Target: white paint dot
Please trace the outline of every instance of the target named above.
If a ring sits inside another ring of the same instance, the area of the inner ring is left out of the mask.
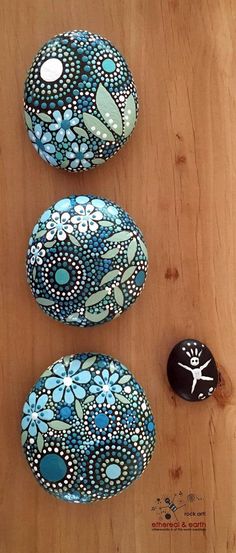
[[[130,386],[126,386],[124,389],[125,392],[129,394],[130,392],[131,394],[131,390]]]
[[[71,387],[72,381],[71,377],[65,377],[63,383],[64,381],[64,385],[69,387],[70,385]]]
[[[212,393],[214,389],[212,386],[209,390],[210,393]]]
[[[33,412],[32,415],[32,419],[35,420],[38,418],[38,414],[35,412]]]
[[[108,122],[110,123],[108,124],[112,124],[113,123],[113,119],[111,117]]]
[[[42,65],[40,69],[40,75],[43,80],[47,82],[53,82],[59,79],[59,78],[62,74],[63,70],[63,65],[61,61],[57,58],[48,58]]]

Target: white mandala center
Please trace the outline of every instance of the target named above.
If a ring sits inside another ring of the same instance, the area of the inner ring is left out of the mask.
[[[43,80],[47,82],[53,82],[59,79],[62,74],[63,70],[63,65],[61,61],[57,58],[48,58],[42,65],[40,69],[40,75]]]

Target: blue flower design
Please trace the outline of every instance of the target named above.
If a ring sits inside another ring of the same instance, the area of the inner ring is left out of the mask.
[[[28,132],[29,137],[34,147],[44,161],[48,161],[51,165],[56,166],[58,162],[50,154],[56,153],[55,146],[50,143],[52,136],[50,132],[43,133],[43,130],[40,124],[36,124],[34,128],[34,134],[30,129]]]
[[[53,389],[53,401],[57,403],[61,401],[63,397],[66,403],[71,404],[74,402],[75,398],[79,399],[83,399],[85,397],[86,393],[84,389],[80,384],[85,384],[89,382],[91,378],[90,372],[86,370],[79,372],[81,365],[81,361],[74,359],[70,364],[68,369],[60,362],[55,364],[52,369],[53,377],[48,377],[45,383],[45,387],[49,390]]]
[[[90,392],[96,394],[100,394],[96,398],[96,403],[102,404],[106,400],[109,405],[113,405],[115,402],[115,397],[113,393],[119,393],[122,389],[121,385],[115,383],[119,380],[119,374],[115,372],[111,375],[107,369],[102,370],[102,377],[97,375],[94,379],[95,385],[90,385]]]
[[[80,164],[82,165],[83,169],[86,169],[91,167],[91,163],[90,161],[94,156],[93,152],[88,150],[88,146],[86,143],[82,143],[80,146],[75,142],[73,143],[72,144],[72,152],[68,152],[66,153],[66,157],[70,160],[72,160],[70,164],[71,168],[76,169],[77,169]]]
[[[77,117],[73,117],[72,109],[66,109],[64,113],[62,114],[57,110],[53,112],[53,116],[56,122],[49,125],[49,129],[52,131],[57,131],[56,138],[57,142],[60,143],[64,140],[65,134],[69,141],[73,141],[76,136],[71,128],[71,127],[75,126],[79,123],[79,119]]]
[[[35,437],[39,431],[43,433],[47,432],[48,428],[48,424],[44,421],[49,421],[53,419],[54,415],[53,411],[50,409],[45,409],[48,399],[47,394],[43,394],[37,398],[35,391],[30,393],[28,400],[24,405],[23,410],[24,415],[21,422],[22,430],[25,431],[26,429],[31,437]]]

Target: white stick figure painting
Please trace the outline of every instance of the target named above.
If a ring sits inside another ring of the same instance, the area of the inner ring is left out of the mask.
[[[192,347],[190,351],[186,351],[186,355],[190,358],[190,366],[183,364],[180,362],[178,362],[178,365],[191,372],[192,373],[193,381],[191,391],[192,395],[194,391],[197,384],[199,380],[211,381],[214,379],[211,377],[202,375],[202,373],[207,366],[208,366],[212,359],[207,360],[203,365],[200,365],[200,357],[202,353],[203,350],[198,350],[198,348],[193,349]]]

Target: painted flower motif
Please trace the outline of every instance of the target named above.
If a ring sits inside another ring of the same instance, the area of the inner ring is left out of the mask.
[[[78,215],[72,217],[71,219],[72,223],[77,224],[78,224],[78,228],[79,232],[86,232],[89,230],[88,229],[93,232],[97,230],[98,229],[98,225],[96,221],[102,220],[103,216],[101,212],[97,210],[95,210],[94,206],[91,204],[87,204],[86,207],[80,206],[82,205],[75,206],[75,210]]]
[[[86,143],[82,143],[80,146],[79,146],[76,142],[72,143],[72,148],[73,152],[67,152],[66,155],[69,160],[72,160],[70,164],[70,168],[77,169],[80,164],[81,164],[84,169],[92,167],[91,166],[91,162],[88,160],[91,160],[94,156],[93,152],[88,150],[88,146]]]
[[[115,402],[115,398],[114,393],[119,393],[122,389],[121,385],[115,383],[119,380],[119,374],[115,372],[111,375],[107,369],[102,370],[102,377],[98,375],[94,377],[94,381],[97,385],[90,385],[90,392],[94,394],[98,394],[96,398],[96,402],[100,404],[104,403],[106,400],[109,405],[113,405]]]
[[[52,136],[50,132],[43,133],[43,130],[40,124],[36,124],[34,128],[34,134],[30,129],[28,132],[29,137],[34,147],[41,157],[43,159],[51,164],[51,165],[56,166],[58,162],[50,154],[56,153],[55,146],[50,143]]]
[[[36,262],[38,265],[42,265],[43,261],[42,259],[45,255],[45,248],[44,250],[41,242],[38,242],[36,246],[34,244],[31,248],[30,251],[32,255],[30,259],[30,262],[33,266]]]
[[[45,409],[48,399],[47,394],[43,394],[37,399],[36,392],[31,392],[28,399],[28,403],[26,401],[23,407],[23,411],[24,415],[21,422],[22,429],[24,432],[27,428],[28,433],[31,437],[35,437],[39,431],[44,434],[48,429],[48,425],[46,421],[51,421],[55,415],[51,409]]]
[[[45,385],[46,389],[53,390],[53,402],[60,402],[63,397],[67,404],[72,404],[75,399],[82,399],[85,397],[86,393],[84,389],[80,384],[85,384],[89,382],[91,378],[91,373],[87,370],[79,371],[82,363],[78,360],[73,360],[70,364],[68,369],[66,369],[62,362],[56,363],[52,370],[53,376],[46,379]]]
[[[70,220],[70,217],[69,213],[65,212],[60,215],[60,213],[56,212],[52,214],[52,220],[51,220],[46,224],[46,228],[49,229],[46,235],[47,240],[52,240],[57,234],[57,239],[61,241],[65,240],[66,239],[66,235],[71,233],[73,232],[73,228],[71,224],[69,224]]]
[[[57,131],[56,138],[57,142],[59,143],[63,142],[65,135],[69,141],[73,141],[76,137],[75,133],[73,132],[72,127],[77,125],[79,123],[79,119],[77,117],[73,117],[72,109],[66,109],[64,113],[62,114],[57,110],[53,112],[53,116],[56,123],[51,123],[48,128],[52,131]]]

